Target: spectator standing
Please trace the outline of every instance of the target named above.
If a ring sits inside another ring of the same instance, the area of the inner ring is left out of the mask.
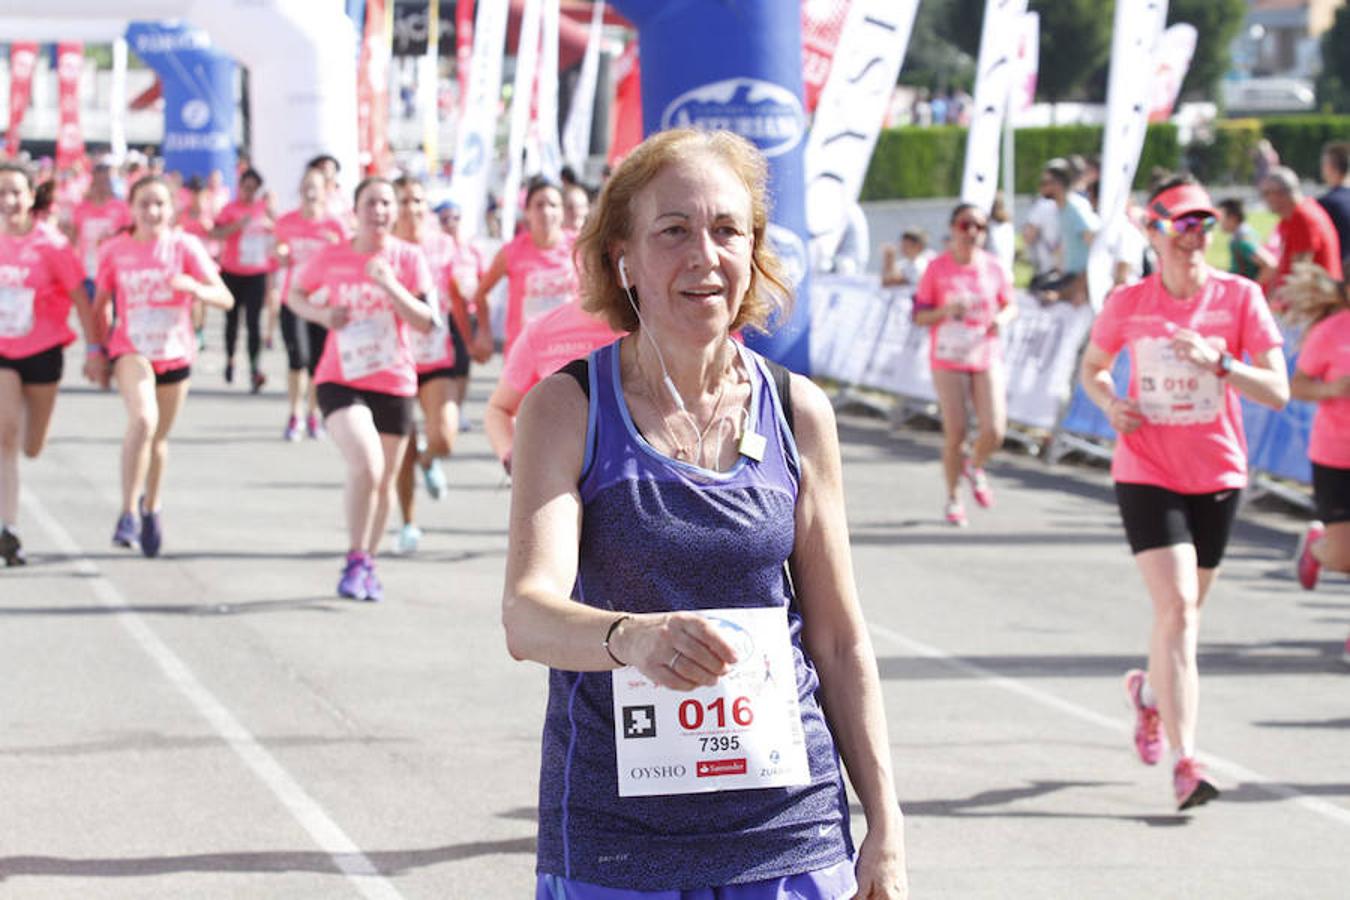
[[[1346,259],[1350,257],[1350,188],[1347,184],[1347,173],[1350,169],[1350,141],[1326,144],[1321,155],[1321,178],[1330,190],[1317,200],[1330,218],[1337,232],[1343,271]]]
[[[927,248],[927,234],[922,228],[910,227],[903,232],[897,249],[895,245],[887,245],[883,251],[882,284],[889,287],[904,286],[916,286],[919,282],[935,254]]]
[[[1280,219],[1278,230],[1281,241],[1281,250],[1274,280],[1266,284],[1268,295],[1288,277],[1295,262],[1307,260],[1319,265],[1334,279],[1340,280],[1342,276],[1340,243],[1334,225],[1324,209],[1316,200],[1303,196],[1297,175],[1288,167],[1276,166],[1261,183],[1261,194],[1266,204]]]
[[[1255,281],[1263,281],[1263,269],[1273,273],[1279,263],[1260,243],[1259,238],[1254,229],[1245,220],[1245,207],[1241,198],[1229,198],[1219,203],[1220,226],[1230,237],[1230,262],[1229,271]]]
[[[1086,198],[1072,189],[1076,179],[1075,170],[1065,161],[1052,161],[1044,170],[1041,185],[1042,195],[1052,200],[1058,208],[1062,275],[1054,289],[1060,299],[1079,305],[1087,300],[1086,270],[1090,246],[1101,228],[1101,221]]]

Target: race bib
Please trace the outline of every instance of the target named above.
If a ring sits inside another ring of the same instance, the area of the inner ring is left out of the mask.
[[[1137,372],[1138,400],[1143,417],[1152,424],[1177,425],[1205,424],[1214,421],[1223,409],[1224,387],[1215,373],[1201,369],[1175,355],[1170,338],[1140,338],[1131,348]]]
[[[31,332],[34,324],[34,290],[23,286],[0,287],[0,338],[16,338],[25,336]]]
[[[612,672],[618,790],[620,797],[699,793],[808,784],[810,779],[785,610],[779,607],[701,610],[735,649],[739,663],[713,686],[682,693],[655,685],[632,666]]]
[[[413,352],[416,363],[420,366],[425,366],[442,363],[448,366],[452,363],[448,326],[443,322],[438,324],[425,334],[413,332]]]
[[[266,231],[260,230],[247,230],[240,236],[239,247],[239,262],[241,266],[252,268],[260,268],[266,266],[269,258],[271,247],[270,235]]]
[[[128,337],[135,350],[152,362],[182,359],[190,355],[191,339],[191,324],[187,309],[180,306],[140,306],[128,310]]]
[[[960,319],[944,319],[937,327],[935,346],[935,356],[942,361],[958,365],[972,367],[982,367],[988,363],[987,350],[989,344],[988,325],[970,325]]]
[[[336,332],[340,368],[344,381],[352,382],[376,373],[396,368],[398,364],[398,344],[396,323],[393,312],[386,310],[369,317],[352,321]]]

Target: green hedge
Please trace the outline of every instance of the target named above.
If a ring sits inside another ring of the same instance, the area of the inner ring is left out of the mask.
[[[1334,140],[1350,140],[1350,116],[1310,115],[1221,120],[1182,151],[1175,126],[1168,123],[1150,124],[1133,187],[1144,188],[1154,167],[1190,170],[1204,182],[1217,185],[1250,183],[1253,176],[1252,148],[1264,137],[1272,142],[1284,163],[1309,180],[1319,180],[1321,147]],[[862,188],[862,200],[958,196],[963,171],[966,129],[954,126],[930,127],[904,127],[882,131]],[[1100,153],[1102,129],[1098,126],[1073,125],[1018,129],[1015,136],[1015,179],[1018,193],[1033,193],[1041,167],[1049,158]]]
[[[1282,164],[1290,167],[1306,179],[1314,181],[1320,180],[1320,162],[1321,148],[1328,142],[1350,140],[1350,116],[1310,115],[1273,118],[1265,120],[1263,124],[1264,136],[1271,141],[1279,155]]]
[[[902,198],[950,197],[959,195],[964,166],[966,128],[954,126],[904,127],[882,130],[860,195],[863,201]],[[1048,159],[1076,154],[1089,155],[1101,152],[1102,127],[1073,125],[1018,129],[1015,134],[1015,179],[1018,193],[1035,192],[1040,169]],[[1156,166],[1174,169],[1179,165],[1180,153],[1176,128],[1169,123],[1149,125],[1135,186],[1145,187],[1151,169]]]

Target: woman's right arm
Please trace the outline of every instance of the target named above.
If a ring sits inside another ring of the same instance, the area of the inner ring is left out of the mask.
[[[294,280],[285,303],[297,317],[332,330],[340,329],[347,322],[349,315],[345,307],[337,306],[319,306],[310,301],[307,295]]]
[[[511,469],[515,429],[514,420],[524,396],[501,378],[488,401],[483,420],[484,430],[494,452],[509,474]]]
[[[1311,402],[1320,402],[1324,400],[1350,396],[1350,374],[1327,382],[1306,373],[1300,369],[1296,369],[1290,382],[1290,394],[1294,399]]]
[[[498,251],[490,265],[479,281],[473,300],[473,307],[477,312],[477,328],[471,343],[471,351],[476,362],[484,363],[491,357],[493,344],[491,330],[491,318],[488,300],[489,293],[507,273],[507,265],[506,246]]]
[[[528,393],[519,413],[513,453],[513,483],[503,613],[508,649],[515,659],[536,661],[553,668],[582,672],[607,672],[619,666],[603,646],[607,632],[613,657],[632,665],[660,685],[680,690],[712,684],[727,671],[734,652],[703,618],[692,613],[634,614],[624,617],[622,610],[600,610],[570,598],[577,573],[582,507],[578,485],[584,455],[588,402],[573,378],[560,374],[548,377]],[[678,673],[667,665],[678,653],[682,658]]]
[[[1115,357],[1094,342],[1090,342],[1084,354],[1080,370],[1080,380],[1086,394],[1107,416],[1113,429],[1118,433],[1127,434],[1137,429],[1143,421],[1136,402],[1118,396],[1111,372]]]

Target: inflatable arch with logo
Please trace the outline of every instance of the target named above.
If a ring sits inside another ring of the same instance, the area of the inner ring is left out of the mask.
[[[253,88],[250,98],[253,121],[252,162],[266,177],[284,206],[293,205],[303,164],[318,153],[330,153],[339,160],[345,177],[354,177],[357,168],[356,101],[356,35],[341,0],[122,0],[114,5],[105,0],[40,0],[9,16],[56,25],[54,39],[63,33],[62,24],[107,19],[113,7],[126,20],[182,20],[157,27],[170,34],[189,35],[186,46],[156,37],[146,49],[199,50],[196,28],[207,33],[214,48],[249,68]],[[207,98],[209,76],[199,91],[182,93],[175,108],[166,82],[166,150],[208,151],[220,144],[208,132],[224,130],[215,115],[233,102]],[[148,52],[147,62],[154,66],[154,52]]]
[[[809,312],[807,236],[805,219],[803,158],[808,124],[803,102],[800,4],[783,2],[728,3],[723,0],[613,0],[613,5],[639,27],[644,132],[649,133],[678,126],[733,130],[756,144],[769,160],[772,219],[769,238],[792,274],[796,292],[793,314],[770,337],[748,335],[750,345],[798,372],[809,372]]]

